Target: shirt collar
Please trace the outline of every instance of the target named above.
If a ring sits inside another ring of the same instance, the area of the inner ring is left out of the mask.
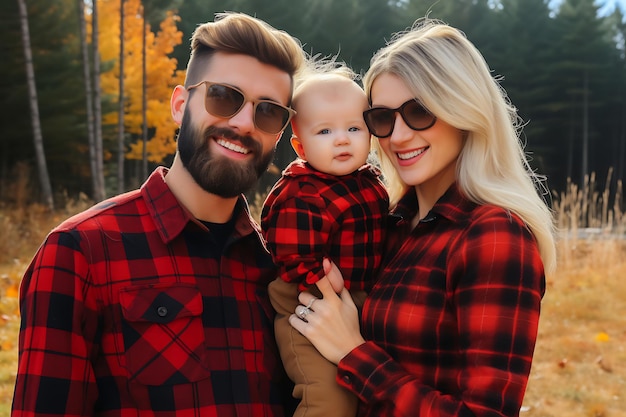
[[[421,222],[426,222],[431,221],[439,217],[447,218],[448,220],[461,222],[470,216],[471,211],[478,205],[472,202],[464,196],[457,183],[453,183],[449,188],[439,199],[431,210]],[[391,211],[390,216],[396,220],[396,224],[400,224],[404,221],[410,221],[418,212],[418,205],[415,187],[411,187],[400,200],[395,208]]]
[[[284,170],[282,174],[284,176],[314,175],[320,178],[337,180],[336,179],[341,177],[320,171],[319,171],[314,168],[306,161],[299,158],[289,164]],[[372,175],[378,177],[380,174],[380,170],[376,167],[368,163],[366,163],[353,172],[346,175]]]
[[[184,207],[179,202],[171,191],[165,180],[168,169],[164,167],[158,167],[150,176],[141,188],[141,194],[154,221],[158,231],[164,243],[168,243],[178,236],[189,223],[192,222],[203,228],[207,228],[200,222]],[[243,236],[253,233],[261,236],[259,227],[252,218],[245,198],[242,194],[238,200],[234,212],[237,217],[235,224],[235,230],[238,235]]]

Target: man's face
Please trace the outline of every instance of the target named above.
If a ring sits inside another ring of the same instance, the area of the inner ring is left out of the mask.
[[[234,197],[252,188],[273,159],[275,146],[282,133],[268,134],[258,129],[254,123],[254,107],[252,102],[246,102],[243,107],[235,116],[228,118],[219,117],[207,112],[204,104],[206,85],[202,85],[187,92],[188,95],[178,137],[178,149],[181,161],[197,184],[208,192],[226,198]],[[271,100],[286,106],[291,95],[291,81],[289,75],[275,67],[264,64],[251,56],[218,52],[214,56],[203,80],[235,87],[242,91],[250,100]]]
[[[203,130],[194,127],[191,121],[190,112],[186,109],[178,137],[178,149],[182,163],[199,186],[209,193],[218,195],[224,198],[234,197],[253,188],[260,176],[266,171],[274,156],[274,146],[264,152],[261,144],[249,136],[239,136],[232,129],[210,126]],[[209,143],[216,136],[229,143],[238,142],[240,147],[248,150],[252,157],[245,160],[231,158],[223,156],[213,150]]]

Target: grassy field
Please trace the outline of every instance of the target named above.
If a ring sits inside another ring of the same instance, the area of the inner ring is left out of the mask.
[[[548,278],[548,288],[543,302],[538,341],[530,380],[521,415],[529,417],[626,417],[626,213],[618,202],[623,201],[621,181],[612,194],[607,189],[596,191],[596,181],[593,175],[580,188],[571,184],[566,192],[555,197],[555,210],[560,233],[558,241],[559,264],[556,273]]]
[[[614,240],[570,241],[559,242],[562,263],[556,275],[549,277],[547,293],[544,299],[536,352],[522,415],[531,417],[626,417],[626,281],[626,248],[623,241]]]
[[[621,187],[612,193],[595,191],[595,180],[593,176],[580,189],[572,184],[564,194],[553,197],[560,233],[558,241],[559,264],[557,272],[548,278],[548,288],[544,300],[536,353],[527,393],[521,413],[521,417],[626,417],[626,242],[623,238],[626,230],[625,214],[620,205],[610,202],[622,200]],[[87,207],[88,202],[84,199],[72,203],[51,215],[39,206],[17,207],[0,207],[0,230],[4,230],[0,243],[0,417],[9,415],[16,369],[17,354],[16,350],[19,321],[17,294],[19,281],[32,255],[47,232],[64,218]]]

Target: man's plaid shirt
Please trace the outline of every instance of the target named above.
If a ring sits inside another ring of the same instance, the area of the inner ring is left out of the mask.
[[[51,232],[39,250],[24,277],[20,295],[22,320],[19,344],[19,363],[12,417],[61,415],[70,416],[282,416],[281,397],[277,384],[283,375],[277,356],[272,330],[273,314],[266,292],[267,283],[276,277],[275,268],[262,242],[257,225],[250,219],[246,201],[242,197],[237,205],[234,232],[221,251],[212,238],[211,232],[179,204],[164,181],[165,168],[158,168],[141,189],[110,199],[68,220]]]

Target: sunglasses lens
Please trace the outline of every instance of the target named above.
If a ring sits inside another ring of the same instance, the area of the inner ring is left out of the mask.
[[[224,85],[216,84],[208,85],[206,93],[206,99],[205,103],[207,112],[220,117],[232,117],[241,108],[244,103],[244,96],[239,91]]]
[[[415,130],[424,130],[432,126],[436,118],[415,100],[411,100],[402,107],[400,111],[404,119],[408,126]]]
[[[243,93],[234,88],[220,84],[212,84],[208,82],[204,82],[207,86],[205,101],[205,107],[207,112],[219,117],[230,118],[239,112],[245,103],[246,99]],[[271,101],[262,100],[255,103],[254,123],[256,127],[265,132],[271,134],[276,134],[283,130],[286,126],[291,117],[290,110]],[[197,84],[190,88],[194,88],[201,84]]]
[[[395,123],[396,113],[400,113],[405,123],[413,130],[425,130],[433,126],[437,118],[416,101],[412,99],[406,102],[397,109],[381,108],[373,108],[365,111],[363,115],[367,126],[371,134],[382,139],[388,137],[392,134]]]
[[[395,111],[391,109],[381,108],[374,108],[364,112],[364,118],[369,130],[371,134],[377,137],[386,137],[391,134],[395,120]]]
[[[272,134],[279,133],[286,125],[290,118],[290,114],[288,110],[274,103],[266,101],[262,101],[257,103],[254,117],[256,126],[265,132]]]

